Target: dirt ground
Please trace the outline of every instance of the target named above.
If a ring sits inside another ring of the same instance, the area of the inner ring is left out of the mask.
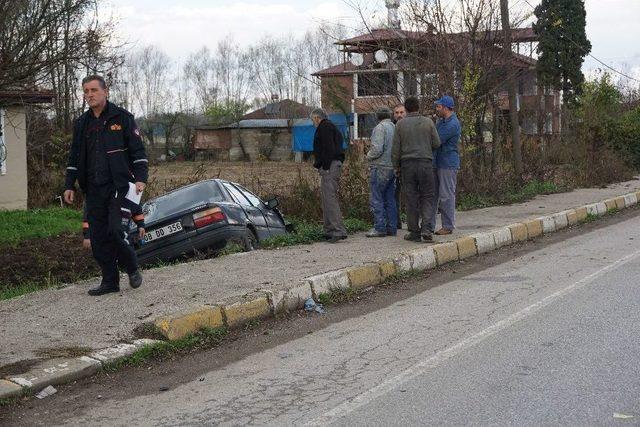
[[[0,290],[12,288],[19,285],[33,283],[42,287],[74,282],[81,279],[98,275],[99,269],[90,252],[83,249],[81,233],[44,238],[33,239],[16,246],[0,246]]]
[[[180,186],[205,179],[216,178],[221,178],[239,183],[263,197],[289,194],[296,181],[303,177],[314,183],[319,180],[317,173],[310,163],[280,162],[213,162],[174,162],[151,166],[149,184],[147,193],[148,197],[153,197]]]

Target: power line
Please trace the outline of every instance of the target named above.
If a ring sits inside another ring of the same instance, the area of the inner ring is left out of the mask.
[[[562,34],[565,38],[582,50],[590,57],[595,60],[602,65],[614,72],[630,80],[635,81],[640,83],[640,80],[614,68],[608,64],[596,57],[591,53],[587,52],[585,48],[573,40],[564,33]],[[528,0],[524,0],[531,8],[535,10],[535,8]]]

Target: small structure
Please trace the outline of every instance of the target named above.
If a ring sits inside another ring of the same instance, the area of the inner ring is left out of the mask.
[[[284,100],[273,102],[264,107],[246,114],[240,120],[282,119],[292,119],[307,118],[313,109],[314,108],[288,99],[284,99]]]
[[[194,147],[198,157],[224,161],[254,161],[259,160],[282,161],[291,160],[295,157],[298,162],[304,157],[295,153],[313,152],[313,142],[315,128],[309,118],[302,119],[270,119],[242,120],[232,125],[221,127],[213,127],[203,126],[195,129]],[[338,126],[345,138],[345,144],[349,139],[349,131],[351,123],[351,115],[333,114],[329,118]]]
[[[54,93],[50,91],[22,90],[5,90],[0,92],[0,210],[26,210],[28,195],[27,152],[27,136],[26,105],[31,104],[37,104],[50,103],[54,97]]]
[[[195,129],[194,148],[198,157],[224,161],[245,161],[268,160],[278,161],[289,160],[291,156],[291,132],[292,120],[280,119],[261,119],[259,120],[243,120],[227,126],[219,127],[202,126]]]

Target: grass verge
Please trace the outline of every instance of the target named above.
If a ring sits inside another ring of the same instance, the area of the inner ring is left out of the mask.
[[[568,191],[568,189],[559,186],[553,182],[543,181],[532,181],[520,188],[511,190],[499,195],[494,195],[470,193],[463,193],[458,196],[457,203],[457,209],[461,211],[484,208],[495,206],[526,202],[538,195],[553,194]]]
[[[220,344],[228,334],[227,328],[202,328],[197,332],[173,341],[163,341],[144,346],[131,355],[103,366],[104,371],[114,371],[125,366],[139,366],[150,361],[157,360],[163,360],[175,355],[182,354],[186,352],[212,348]]]
[[[43,282],[27,282],[10,287],[0,286],[0,301],[11,299],[27,294],[45,289],[56,288],[60,288],[63,283],[50,276]]]
[[[48,208],[46,209],[41,209],[22,211],[0,211],[0,245],[16,245],[29,239],[56,236],[65,232],[73,232],[81,230],[82,222],[82,212],[67,208]]]
[[[295,227],[293,232],[282,235],[271,237],[262,241],[260,245],[262,249],[271,249],[302,244],[307,244],[324,240],[323,229],[321,224],[293,218],[291,221]],[[372,226],[368,222],[355,218],[348,218],[343,221],[349,234],[367,230]]]

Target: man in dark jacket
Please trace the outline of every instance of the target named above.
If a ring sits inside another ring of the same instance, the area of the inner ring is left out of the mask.
[[[95,296],[119,291],[119,266],[128,273],[131,287],[136,288],[141,285],[142,279],[135,252],[127,238],[129,230],[123,230],[121,208],[128,193],[130,183],[135,183],[135,192],[139,194],[144,190],[148,175],[148,163],[140,134],[132,114],[108,101],[108,90],[102,76],[92,75],[83,79],[82,84],[85,99],[90,108],[75,121],[72,142],[66,176],[64,198],[69,205],[73,203],[76,189],[75,185],[77,181],[86,198],[86,207],[92,252],[102,271],[102,281],[99,287],[89,290],[89,294]]]
[[[314,167],[318,170],[321,177],[321,192],[323,215],[323,226],[325,238],[332,244],[342,239],[346,239],[347,235],[343,222],[338,195],[338,190],[344,159],[343,145],[344,139],[341,132],[328,118],[324,110],[315,108],[312,112],[310,117],[316,129],[314,137]]]

